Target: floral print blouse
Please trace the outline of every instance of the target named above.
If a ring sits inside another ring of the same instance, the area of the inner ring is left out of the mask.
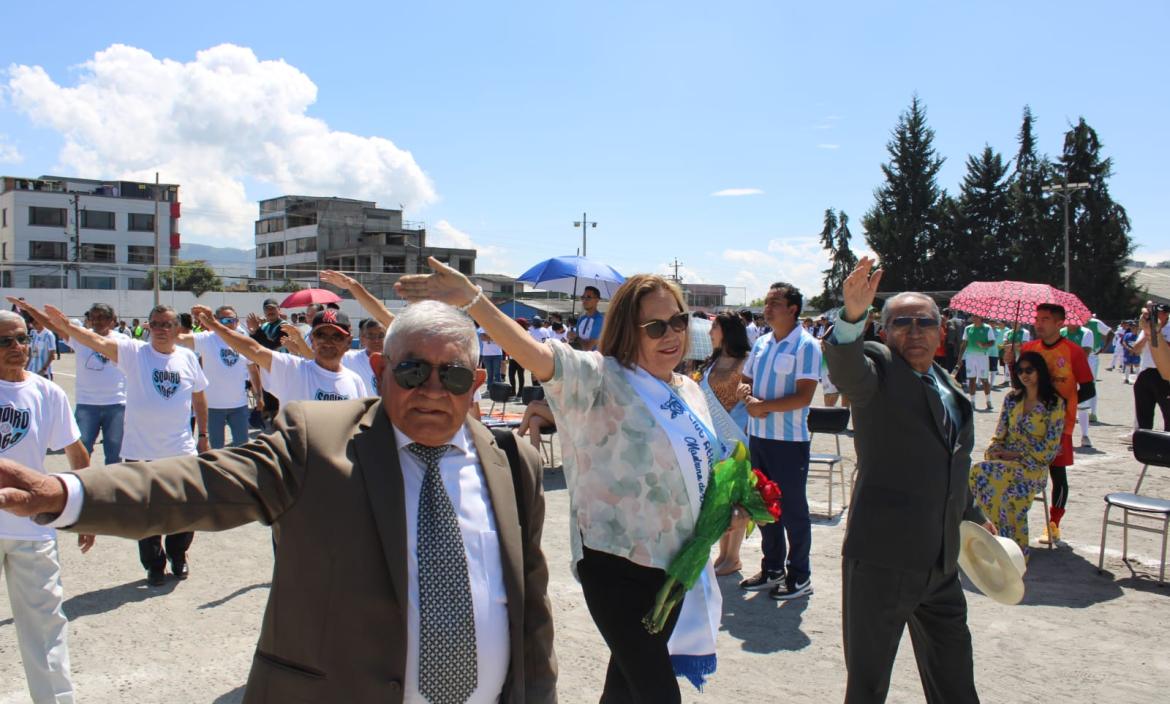
[[[1005,396],[997,429],[991,441],[989,451],[997,446],[1010,451],[1021,453],[1021,462],[1034,466],[1047,467],[1055,458],[1060,450],[1061,435],[1065,424],[1065,405],[1063,399],[1058,398],[1053,405],[1047,406],[1040,400],[1030,412],[1026,411],[1023,396],[1010,393]]]
[[[695,520],[683,476],[668,436],[627,381],[622,367],[615,359],[596,352],[576,351],[559,341],[549,341],[554,353],[554,375],[544,384],[545,396],[556,418],[562,441],[564,469],[570,498],[573,564],[581,559],[581,539],[590,549],[622,557],[642,566],[664,569],[693,532]],[[689,378],[676,374],[671,387],[708,425],[711,421],[703,391]]]

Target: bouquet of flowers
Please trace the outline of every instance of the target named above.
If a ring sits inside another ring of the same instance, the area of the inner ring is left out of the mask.
[[[767,524],[778,520],[781,513],[779,487],[750,465],[748,449],[741,443],[737,443],[735,450],[729,457],[714,466],[710,483],[704,496],[694,532],[666,569],[667,577],[656,597],[654,607],[641,621],[649,633],[660,633],[668,618],[699,578],[710,556],[710,548],[729,528],[733,508],[737,505],[748,513],[749,520],[754,523]]]

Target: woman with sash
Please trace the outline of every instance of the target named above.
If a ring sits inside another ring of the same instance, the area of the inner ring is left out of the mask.
[[[704,393],[713,422],[713,428],[726,447],[733,447],[737,441],[749,445],[745,430],[748,416],[745,404],[737,398],[737,387],[741,380],[744,363],[751,348],[744,323],[738,315],[732,312],[724,312],[713,319],[710,331],[713,353],[700,368],[700,387]],[[741,569],[740,548],[744,539],[748,515],[738,509],[733,509],[731,524],[720,540],[718,556],[714,562],[715,576],[724,576],[736,573]]]
[[[684,297],[676,284],[654,274],[629,277],[612,297],[597,352],[583,352],[557,341],[539,345],[487,299],[465,275],[430,258],[431,275],[403,276],[395,287],[405,300],[436,299],[464,309],[508,354],[541,381],[562,438],[566,482],[569,493],[572,559],[590,614],[611,652],[601,702],[681,702],[677,675],[699,679],[715,671],[715,638],[719,628],[721,599],[711,563],[659,634],[651,634],[641,625],[665,579],[665,568],[692,534],[713,465],[728,454],[715,431],[704,393],[692,379],[672,372],[686,353],[688,318]]]

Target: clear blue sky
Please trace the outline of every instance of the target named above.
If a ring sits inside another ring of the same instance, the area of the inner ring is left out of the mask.
[[[968,154],[988,144],[1012,156],[1023,105],[1030,104],[1038,120],[1041,150],[1057,155],[1066,126],[1082,115],[1097,129],[1116,168],[1111,193],[1130,212],[1139,258],[1170,259],[1170,217],[1165,206],[1170,98],[1161,78],[1170,62],[1170,6],[1164,3],[1014,2],[841,2],[815,8],[775,2],[407,3],[192,3],[172,14],[110,3],[51,7],[36,3],[7,4],[0,67],[25,66],[40,66],[52,82],[67,89],[86,79],[82,64],[116,43],[182,64],[196,61],[196,52],[227,43],[250,49],[261,62],[282,60],[317,86],[316,100],[306,111],[333,131],[386,139],[412,155],[434,192],[409,199],[406,216],[465,236],[489,252],[483,264],[516,273],[543,257],[574,252],[580,243],[572,224],[585,209],[600,225],[590,232],[589,254],[624,271],[659,271],[676,256],[690,279],[747,287],[753,295],[771,279],[789,278],[817,293],[822,255],[813,242],[827,206],[849,212],[858,249],[864,248],[860,219],[872,200],[890,130],[915,91],[925,103],[945,164],[940,183],[955,192]],[[31,113],[8,86],[0,98],[0,173],[36,175],[107,158],[61,154],[76,113],[52,122]],[[191,238],[247,246],[250,230],[205,196],[188,214],[234,231]],[[251,162],[235,165],[248,202],[277,194],[278,187]],[[121,87],[91,98],[116,117]],[[405,200],[389,176],[378,202],[393,207]],[[759,189],[756,195],[717,197],[711,194],[730,188]],[[354,183],[325,174],[311,184]]]

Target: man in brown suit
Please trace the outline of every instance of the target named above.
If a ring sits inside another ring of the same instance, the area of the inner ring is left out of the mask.
[[[546,562],[540,547],[544,510],[539,456],[524,442],[515,450],[514,468],[488,429],[468,418],[478,346],[474,324],[455,309],[440,303],[420,303],[400,315],[387,338],[381,400],[292,403],[282,412],[275,431],[243,446],[142,464],[111,465],[99,472],[45,476],[10,462],[0,462],[0,508],[84,533],[134,537],[187,530],[223,530],[257,520],[274,526],[278,536],[272,585],[244,702],[555,702],[556,664]]]

